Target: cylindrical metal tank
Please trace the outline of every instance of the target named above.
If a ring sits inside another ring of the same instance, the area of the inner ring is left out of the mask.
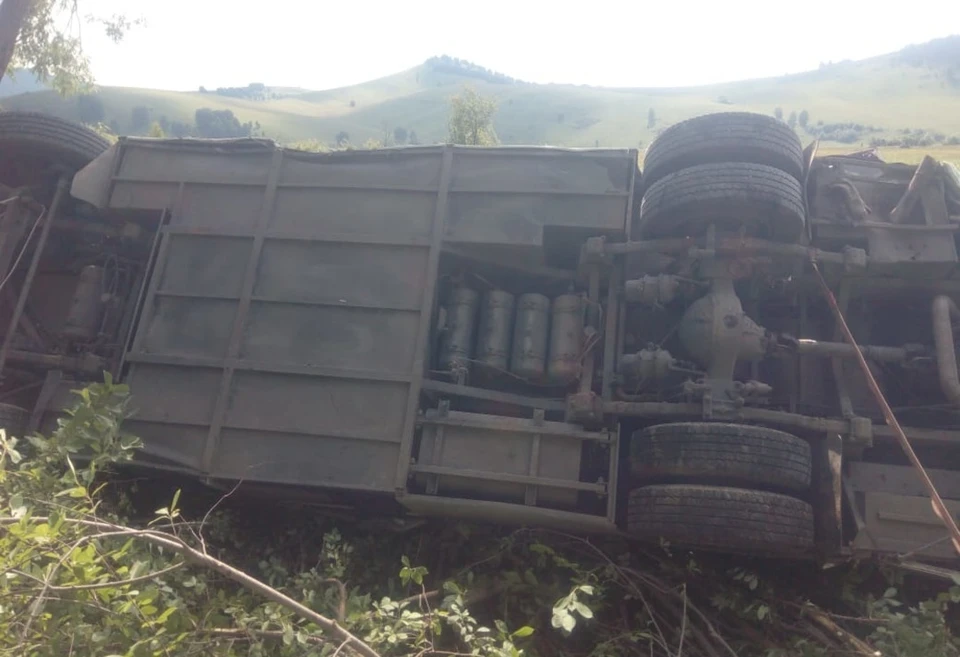
[[[555,298],[552,303],[550,335],[549,361],[547,371],[549,379],[566,383],[577,379],[580,373],[581,351],[581,343],[584,330],[584,300],[580,295],[566,294]]]
[[[490,367],[502,370],[507,370],[510,354],[510,341],[513,328],[513,321],[515,302],[514,295],[501,290],[494,290],[487,293],[480,309],[480,321],[476,349],[476,360]]]
[[[517,301],[516,316],[514,328],[510,371],[520,377],[532,379],[543,376],[546,364],[548,341],[550,300],[546,296],[535,293],[529,293],[520,296]]]
[[[439,363],[440,368],[445,370],[462,369],[469,369],[469,362],[472,356],[474,329],[479,302],[479,295],[476,291],[464,286],[458,286],[453,290],[446,308],[446,326],[441,345]]]
[[[71,300],[71,304],[66,317],[63,330],[65,336],[79,340],[91,340],[96,338],[99,331],[103,304],[102,298],[103,290],[104,268],[94,265],[88,265],[81,270],[78,283]]]

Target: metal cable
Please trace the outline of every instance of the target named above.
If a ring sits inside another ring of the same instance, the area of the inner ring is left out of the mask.
[[[11,278],[26,251],[30,241],[37,228],[38,228],[42,221],[46,212],[45,206],[38,216],[26,238],[22,247],[17,257],[12,264],[9,271],[2,281],[0,281],[0,293]]]

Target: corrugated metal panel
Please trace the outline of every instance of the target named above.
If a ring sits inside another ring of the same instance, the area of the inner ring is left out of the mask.
[[[169,214],[130,353],[128,377],[139,413],[129,428],[144,438],[148,454],[213,477],[381,491],[406,487],[441,241],[540,246],[546,225],[623,236],[635,151],[568,151],[557,149],[482,149],[434,147],[316,155],[282,150],[259,140],[210,142],[126,140],[109,152],[111,167],[96,162],[82,179],[85,198],[104,199],[111,208],[167,209]]]

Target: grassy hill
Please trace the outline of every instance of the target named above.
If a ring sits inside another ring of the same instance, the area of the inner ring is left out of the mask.
[[[786,120],[792,112],[807,111],[810,130],[797,129],[805,142],[811,141],[819,123],[824,130],[826,149],[848,150],[866,147],[874,140],[900,141],[907,133],[926,142],[921,149],[884,148],[888,159],[917,160],[926,150],[946,159],[960,160],[960,40],[959,36],[911,47],[900,52],[861,61],[832,64],[807,73],[700,87],[643,89],[533,84],[516,81],[455,60],[436,58],[410,70],[354,86],[322,91],[291,90],[256,100],[207,92],[180,92],[103,86],[98,92],[104,108],[104,121],[121,133],[132,133],[131,116],[135,106],[149,107],[151,118],[192,124],[197,109],[231,110],[241,122],[258,122],[264,135],[285,143],[311,139],[331,143],[339,132],[348,132],[351,143],[360,144],[369,138],[382,139],[399,126],[415,132],[421,144],[444,141],[449,98],[467,83],[483,94],[495,96],[500,104],[494,123],[502,142],[512,144],[545,144],[580,147],[605,146],[645,147],[665,126],[701,113],[744,109],[770,114],[780,107]],[[62,98],[48,90],[2,98],[4,108],[42,110],[73,119],[79,119],[77,98]],[[648,127],[648,114],[652,108],[656,121]]]

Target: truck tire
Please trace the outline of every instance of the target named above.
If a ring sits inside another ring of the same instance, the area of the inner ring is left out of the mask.
[[[673,125],[662,132],[650,145],[644,157],[643,182],[647,187],[670,174],[695,165],[731,161],[768,165],[783,171],[798,180],[802,180],[803,168],[802,144],[792,128],[773,117],[747,112],[727,112],[703,115]]]
[[[640,210],[640,229],[643,237],[650,239],[702,235],[712,223],[721,231],[737,232],[742,226],[750,236],[788,243],[798,242],[804,230],[805,216],[801,184],[794,177],[767,165],[727,162],[695,166],[670,174],[649,187],[643,197]]]
[[[769,428],[736,424],[700,422],[685,422],[652,426],[634,433],[631,440],[630,459],[631,474],[635,482],[665,478],[693,483],[714,483],[804,492],[810,487],[812,467],[811,449],[808,442],[794,435]]]
[[[18,406],[8,404],[0,403],[0,429],[4,429],[8,437],[13,437],[22,438],[27,425],[29,415],[28,411]]]
[[[82,125],[52,116],[36,112],[2,111],[0,115],[0,162],[5,167],[11,161],[21,158],[53,164],[72,170],[78,170],[98,156],[110,146],[110,142],[92,130]]]
[[[814,545],[814,512],[810,504],[781,494],[725,487],[684,485],[659,485],[633,489],[629,495],[627,513],[627,534],[643,540],[656,541],[661,539],[678,546],[711,550],[773,555],[795,554],[809,551]]]

